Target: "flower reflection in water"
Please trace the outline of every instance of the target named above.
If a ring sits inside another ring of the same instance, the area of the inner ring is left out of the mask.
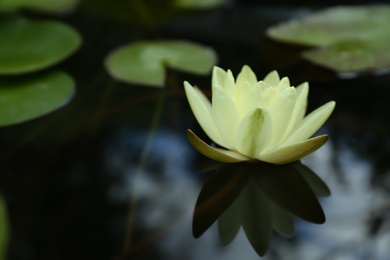
[[[193,222],[193,234],[196,238],[201,236],[214,222],[218,221],[219,236],[222,245],[227,245],[232,242],[242,227],[253,249],[261,256],[265,255],[270,246],[273,230],[281,235],[290,238],[294,233],[294,215],[311,223],[321,224],[325,222],[325,216],[317,197],[330,196],[330,191],[326,184],[309,168],[298,161],[287,165],[279,166],[262,163],[249,163],[223,164],[213,170],[200,192],[195,208]]]

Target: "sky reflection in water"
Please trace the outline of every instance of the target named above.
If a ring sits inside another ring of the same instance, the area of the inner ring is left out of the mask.
[[[191,228],[192,214],[205,174],[194,169],[197,153],[191,148],[183,137],[164,130],[158,132],[148,160],[148,165],[139,180],[134,184],[134,173],[137,169],[137,153],[146,137],[145,132],[125,130],[116,135],[105,149],[107,155],[105,164],[112,174],[119,176],[118,181],[112,185],[107,195],[112,203],[128,204],[128,197],[131,193],[133,185],[139,185],[137,196],[139,200],[136,215],[136,227],[152,237],[147,243],[168,259],[238,259],[258,259],[258,256],[249,243],[242,229],[229,246],[221,247],[215,222],[198,240],[193,238]],[[378,189],[373,189],[370,180],[372,176],[372,169],[369,162],[361,159],[346,145],[339,146],[336,152],[331,140],[320,150],[304,159],[303,162],[316,172],[330,187],[332,196],[320,200],[327,218],[325,225],[316,225],[297,219],[295,234],[292,240],[274,235],[270,251],[263,259],[325,259],[330,257],[340,259],[362,259],[366,258],[385,259],[389,253],[390,235],[383,231],[370,235],[370,222],[372,217],[381,213],[381,207],[386,204],[386,193]],[[343,159],[341,160],[334,157],[335,152]],[[165,153],[168,145],[171,152]],[[142,243],[142,239],[134,244]]]

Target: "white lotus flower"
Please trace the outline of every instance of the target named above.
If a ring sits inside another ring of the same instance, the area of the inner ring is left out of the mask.
[[[250,67],[244,66],[235,81],[231,71],[225,71],[218,67],[214,67],[212,78],[212,104],[208,99],[197,87],[191,86],[188,82],[184,82],[185,90],[191,108],[197,120],[207,135],[217,144],[224,148],[217,148],[210,146],[201,140],[189,129],[187,133],[189,140],[196,149],[206,156],[217,161],[226,162],[236,162],[250,160],[258,160],[273,164],[286,164],[298,160],[321,147],[327,141],[328,135],[323,135],[310,138],[324,123],[335,108],[335,101],[329,102],[315,110],[305,117],[309,87],[307,82],[303,83],[296,88],[291,86],[288,77],[280,78],[276,71],[269,73],[262,81],[258,81]]]

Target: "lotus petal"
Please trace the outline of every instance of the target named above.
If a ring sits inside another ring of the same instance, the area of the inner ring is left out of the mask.
[[[188,82],[184,82],[185,90],[189,103],[194,114],[197,120],[204,131],[213,141],[222,146],[224,146],[223,140],[219,133],[218,129],[217,129],[212,117],[212,111],[211,104],[201,91],[197,88],[193,88]]]
[[[303,119],[302,121],[287,139],[283,142],[283,146],[287,146],[292,144],[306,139],[313,135],[324,123],[328,118],[333,111],[335,106],[335,101],[331,101],[318,108]]]
[[[303,157],[313,152],[322,146],[327,141],[328,137],[326,134],[321,136],[315,137],[295,144],[281,148],[276,149],[270,152],[265,152],[259,155],[258,158],[259,160],[270,163],[280,165],[289,163],[298,160]]]
[[[207,157],[216,161],[220,162],[231,163],[250,160],[250,159],[240,154],[233,151],[222,149],[212,147],[203,141],[190,130],[187,130],[187,137],[190,143],[201,153]]]

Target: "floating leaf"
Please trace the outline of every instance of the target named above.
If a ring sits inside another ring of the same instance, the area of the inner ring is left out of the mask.
[[[178,70],[191,73],[204,75],[209,73],[216,62],[216,53],[210,48],[193,43],[184,41],[155,41],[153,42],[140,42],[127,45],[120,48],[112,52],[106,60],[105,64],[108,71],[113,78],[129,83],[164,87],[167,67]]]
[[[331,44],[339,41],[352,39],[369,40],[377,37],[381,37],[385,34],[390,35],[387,24],[390,24],[390,5],[369,5],[365,6],[335,7],[326,9],[312,14],[302,19],[289,21],[272,27],[267,30],[267,35],[276,40],[303,45],[316,46],[322,46]]]
[[[8,220],[6,206],[4,201],[2,197],[0,195],[0,260],[5,260],[6,258],[6,252],[8,241]]]
[[[311,62],[337,71],[346,72],[358,72],[370,70],[379,70],[390,67],[390,30],[388,30],[388,24],[390,24],[390,5],[369,5],[365,6],[335,7],[318,12],[299,20],[294,20],[277,25],[268,29],[266,34],[271,38],[283,42],[309,46],[317,46],[321,48],[306,51],[303,53],[303,57]]]
[[[180,8],[185,8],[204,9],[213,8],[218,6],[224,3],[224,0],[175,0],[175,5]]]
[[[25,77],[6,77],[0,78],[0,126],[4,126],[22,122],[41,116],[61,107],[69,101],[75,92],[74,82],[70,76],[62,72],[53,72],[42,75],[32,75]]]
[[[316,64],[335,70],[342,72],[348,72],[370,70],[377,70],[390,67],[390,35],[389,37],[380,39],[379,37],[375,38],[375,41],[367,40],[366,41],[354,40],[337,42],[326,47],[310,50],[303,52],[303,57],[308,60]]]
[[[81,45],[81,38],[76,31],[64,23],[53,21],[32,21],[21,18],[14,18],[1,21],[0,26],[0,74],[20,74],[39,70],[50,66],[64,59],[73,53]]]

